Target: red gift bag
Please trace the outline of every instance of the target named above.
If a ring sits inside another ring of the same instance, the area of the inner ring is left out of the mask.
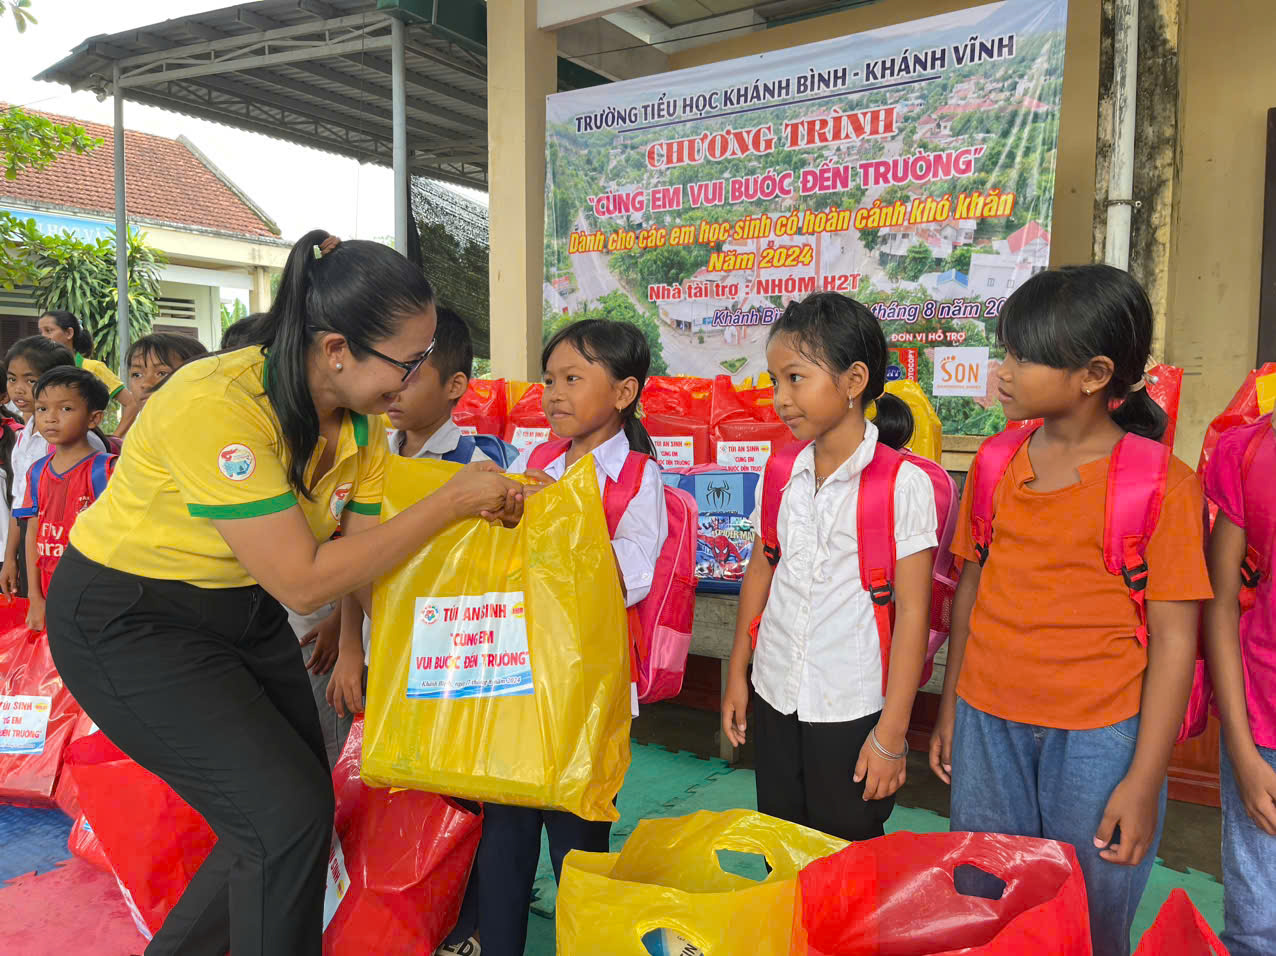
[[[82,712],[56,672],[45,632],[32,632],[26,627],[27,600],[0,602],[0,802],[31,806],[53,806],[64,752]]]
[[[1134,956],[1227,956],[1228,952],[1212,929],[1192,903],[1184,890],[1176,887],[1162,907],[1154,923],[1142,937]]]
[[[74,856],[78,857],[107,872],[111,872],[111,867],[101,844],[84,815],[80,813],[75,819],[68,841],[68,849]]]
[[[446,798],[423,791],[369,788],[360,781],[363,720],[358,718],[333,773],[337,804],[335,832],[350,886],[334,901],[331,882],[325,920],[332,913],[324,934],[324,956],[361,956],[371,953],[433,953],[456,923],[481,830],[481,815],[470,813]]]
[[[463,429],[471,428],[477,433],[502,437],[505,432],[507,413],[508,391],[505,379],[490,380],[471,379],[468,387],[453,410],[452,420]]]
[[[71,773],[63,772],[59,776],[53,800],[73,821],[82,816],[81,809],[78,798],[78,789]],[[97,732],[96,723],[85,713],[81,712],[73,727],[68,740],[68,745],[81,738]]]
[[[217,840],[203,818],[177,795],[164,781],[134,762],[99,732],[78,740],[67,748],[66,763],[77,784],[82,809],[124,894],[139,928],[148,938],[156,932]]]
[[[719,455],[719,445],[725,442],[738,443],[769,443],[768,455],[796,440],[791,431],[780,419],[774,408],[774,390],[770,388],[736,390],[729,376],[721,375],[713,381],[711,424],[712,458],[719,464],[730,464]]]
[[[1085,885],[1073,848],[1048,840],[980,833],[895,834],[855,844],[805,867],[799,877],[799,903],[795,908],[792,954],[800,956],[950,956],[958,954],[1088,956],[1092,953]],[[1006,882],[1004,893],[997,901],[958,894],[952,874],[961,865],[972,865]]]
[[[538,382],[528,388],[510,410],[507,419],[503,438],[523,452],[549,439],[551,434],[548,420],[544,413],[542,405],[544,386]]]

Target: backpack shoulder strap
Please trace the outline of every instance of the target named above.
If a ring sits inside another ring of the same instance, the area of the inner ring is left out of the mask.
[[[528,463],[529,468],[542,470],[567,451],[571,443],[571,439],[552,439],[533,448],[529,456]]]
[[[1111,456],[1107,484],[1104,530],[1104,562],[1109,572],[1123,577],[1137,611],[1139,621],[1136,635],[1143,646],[1147,643],[1146,589],[1148,576],[1145,550],[1158,522],[1165,494],[1171,452],[1169,447],[1155,441],[1128,433],[1118,443]]]
[[[451,451],[440,456],[443,461],[465,465],[471,461],[477,444],[473,437],[466,435],[461,435],[455,448]]]
[[[482,433],[471,436],[478,448],[491,460],[503,468],[508,468],[518,456],[518,452],[516,448],[495,436]]]
[[[1242,587],[1242,608],[1247,611],[1254,603],[1254,591],[1262,580],[1271,573],[1271,548],[1276,532],[1276,511],[1267,505],[1269,493],[1258,484],[1272,474],[1272,467],[1276,465],[1276,437],[1272,436],[1271,415],[1260,418],[1261,426],[1249,440],[1242,461],[1241,475],[1245,514],[1245,532],[1247,552],[1241,567]],[[1251,473],[1257,476],[1251,482]]]
[[[772,568],[777,567],[781,555],[778,537],[778,517],[783,491],[791,476],[796,459],[809,442],[794,442],[783,447],[769,457],[764,468],[760,512],[761,527],[760,532],[764,545],[764,553]]]
[[[641,488],[648,456],[638,452],[630,451],[617,481],[607,478],[603,499],[603,503],[608,529],[609,537],[614,537],[619,524],[626,510]]]
[[[936,529],[937,547],[934,572],[948,579],[955,579],[956,574],[951,553],[951,543],[956,524],[955,519],[958,508],[958,500],[955,484],[951,476],[941,465],[923,456],[906,450],[902,452],[905,460],[919,467],[927,476],[932,484],[935,500],[937,523]]]
[[[1036,427],[1007,429],[989,438],[981,445],[971,469],[969,480],[972,484],[971,517],[972,541],[981,565],[986,562],[993,535],[994,500],[997,487],[1015,456],[1036,431]]]
[[[857,505],[857,545],[859,556],[861,583],[871,597],[881,650],[882,687],[885,694],[894,619],[894,587],[896,560],[894,527],[895,523],[894,499],[897,475],[905,459],[902,454],[878,442],[873,458],[860,474]]]
[[[105,489],[107,483],[113,472],[117,457],[109,453],[97,453],[93,458],[90,468],[90,477],[95,499],[101,495]]]

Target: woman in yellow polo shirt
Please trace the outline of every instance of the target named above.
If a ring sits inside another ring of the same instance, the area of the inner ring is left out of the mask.
[[[361,588],[408,557],[441,528],[470,515],[514,522],[522,515],[520,485],[481,465],[470,466],[438,492],[383,524],[378,519],[387,447],[376,422],[430,354],[435,320],[432,286],[405,258],[379,243],[337,240],[318,230],[302,238],[289,257],[262,346],[197,359],[178,370],[147,402],[106,491],[78,518],[49,590],[47,621],[52,654],[68,689],[114,743],[166,781],[208,820],[219,841],[146,952],[246,956],[319,956],[333,798],[324,742],[307,674],[281,602],[304,613]]]
[[[134,418],[138,409],[137,402],[121,381],[107,365],[90,357],[92,346],[92,338],[76,315],[66,310],[50,310],[42,315],[38,321],[38,331],[43,336],[65,346],[74,354],[76,365],[89,371],[107,386],[111,399],[118,401],[121,407],[121,422],[115,433],[119,437],[123,437]]]

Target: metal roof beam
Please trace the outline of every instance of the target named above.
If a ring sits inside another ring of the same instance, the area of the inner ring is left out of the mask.
[[[486,98],[460,90],[411,70],[405,70],[405,84],[421,91],[445,96],[486,111],[487,107]],[[361,57],[353,55],[346,55],[345,60],[369,68],[385,76],[392,76],[392,66],[388,61],[378,56]],[[460,116],[437,107],[430,107],[429,110],[441,116],[446,113],[450,116]],[[419,55],[415,49],[408,47],[408,51],[415,55]],[[428,109],[424,105],[420,109]]]
[[[383,37],[363,37],[339,43],[311,46],[284,52],[254,56],[235,57],[206,63],[202,65],[135,74],[121,79],[120,84],[123,89],[137,88],[167,81],[200,77],[269,67],[352,53],[390,48],[391,37],[387,35]]]
[[[485,62],[481,70],[471,63],[465,63],[431,48],[419,45],[415,45],[409,42],[405,46],[407,52],[447,68],[464,74],[486,85],[487,79]],[[470,53],[459,46],[455,49]]]

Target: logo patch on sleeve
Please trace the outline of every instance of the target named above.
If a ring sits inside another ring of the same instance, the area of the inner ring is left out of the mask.
[[[255,455],[249,447],[240,443],[230,443],[222,448],[218,455],[218,468],[225,477],[233,481],[242,481],[248,479],[255,471]]]
[[[340,520],[342,514],[351,494],[353,486],[353,482],[344,482],[339,484],[332,494],[330,501],[330,512],[334,520]]]

